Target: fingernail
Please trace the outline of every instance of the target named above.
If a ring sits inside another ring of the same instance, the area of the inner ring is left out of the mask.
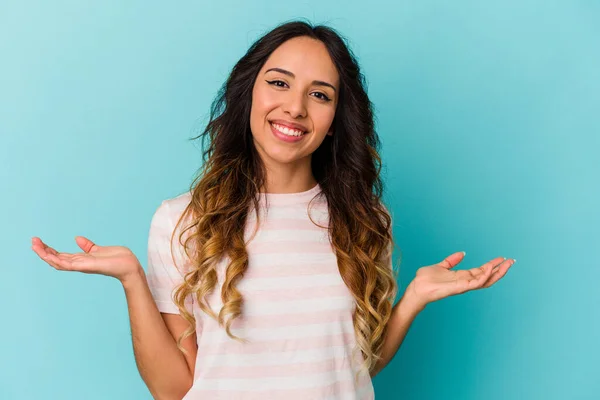
[[[465,255],[466,257],[466,251],[462,251],[464,257]]]

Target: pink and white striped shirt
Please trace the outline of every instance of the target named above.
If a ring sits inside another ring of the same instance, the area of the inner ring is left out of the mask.
[[[374,399],[374,392],[371,378],[365,369],[360,374],[357,382],[353,379],[363,358],[359,350],[352,354],[356,341],[352,320],[355,303],[339,272],[336,259],[325,228],[317,227],[309,218],[307,203],[322,190],[318,184],[308,191],[288,194],[260,193],[261,207],[260,227],[254,238],[248,242],[256,223],[255,213],[250,213],[245,230],[249,260],[248,270],[237,286],[244,299],[242,314],[232,324],[232,333],[249,341],[244,344],[229,338],[222,327],[200,309],[190,296],[188,306],[195,316],[198,349],[193,386],[183,399],[283,399],[287,400],[330,399]],[[180,313],[171,298],[173,288],[182,281],[182,275],[172,263],[169,241],[176,223],[190,200],[190,193],[163,201],[153,216],[149,233],[147,278],[153,297],[162,313]],[[318,196],[311,204],[310,215],[319,225],[328,226],[328,212],[325,196]],[[219,282],[207,300],[217,314],[221,307],[220,288],[229,258],[225,257],[217,267]],[[177,242],[179,227],[173,249],[179,266],[185,265],[183,251]]]

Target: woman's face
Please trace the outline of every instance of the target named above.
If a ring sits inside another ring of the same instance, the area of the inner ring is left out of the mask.
[[[330,130],[338,100],[339,84],[339,76],[324,44],[317,40],[306,37],[296,37],[280,45],[270,56],[258,74],[253,88],[250,124],[255,146],[263,161],[269,166],[278,166],[282,164],[305,163],[310,167],[310,156],[319,147]],[[298,129],[302,131],[302,136],[293,136],[299,134]]]

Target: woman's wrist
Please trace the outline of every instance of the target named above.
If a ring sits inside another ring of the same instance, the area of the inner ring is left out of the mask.
[[[416,295],[414,291],[412,285],[412,281],[406,289],[401,299],[400,300],[403,304],[403,308],[407,309],[413,312],[415,315],[419,313],[424,310],[427,304],[420,300]]]
[[[137,286],[141,283],[146,283],[146,277],[143,269],[140,264],[137,269],[131,272],[124,276],[119,279],[125,290]]]

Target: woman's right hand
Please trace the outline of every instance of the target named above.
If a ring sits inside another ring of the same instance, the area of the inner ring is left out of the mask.
[[[117,278],[122,282],[139,274],[142,270],[141,264],[135,255],[127,247],[119,246],[99,246],[88,239],[79,235],[75,239],[77,245],[85,252],[72,254],[58,252],[54,249],[46,245],[39,237],[32,237],[32,249],[40,258],[53,267],[58,270],[76,271],[85,273],[100,274]]]

